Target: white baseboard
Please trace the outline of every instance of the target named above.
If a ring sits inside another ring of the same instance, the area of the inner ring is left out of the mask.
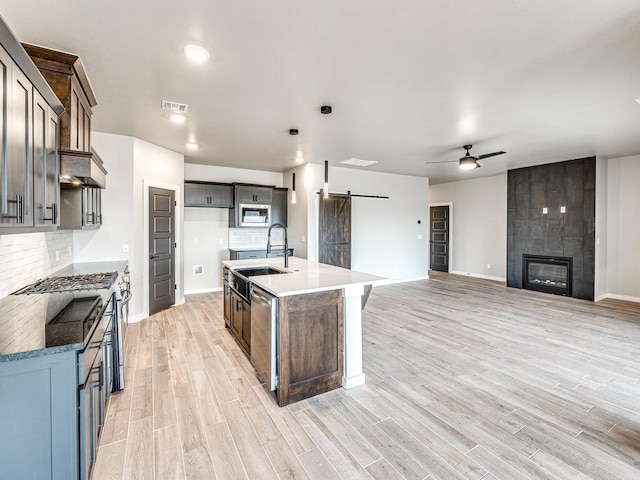
[[[457,275],[473,277],[473,278],[477,278],[484,279],[506,283],[506,278],[486,275],[460,271],[453,271],[449,272],[449,273]]]
[[[636,303],[640,303],[640,297],[622,295],[607,293],[608,294],[601,295],[595,300],[596,302],[605,299],[612,299],[626,301]]]
[[[128,323],[130,324],[139,322],[149,317],[148,316],[148,315],[147,315],[143,313],[133,316],[129,316]]]
[[[197,289],[185,291],[185,295],[195,294],[208,293],[215,292],[219,292],[223,290],[223,287],[212,287],[214,288]]]
[[[430,277],[427,275],[425,276],[413,277],[409,278],[393,279],[388,278],[383,280],[377,281],[373,283],[373,286],[381,286],[394,284],[411,282],[416,281],[428,279]]]

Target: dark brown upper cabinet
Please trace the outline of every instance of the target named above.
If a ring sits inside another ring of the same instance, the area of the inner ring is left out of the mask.
[[[91,152],[91,140],[90,136],[92,109],[97,103],[81,60],[77,55],[61,52],[38,46],[27,44],[22,45],[64,106],[65,111],[60,117],[60,133],[59,146],[61,151],[68,150]]]
[[[76,55],[29,44],[22,45],[46,81],[62,103],[65,109],[59,120],[60,181],[64,184],[80,184],[86,187],[106,188],[106,172],[100,159],[96,156],[91,147],[91,124],[92,108],[96,106],[97,102],[80,58]]]

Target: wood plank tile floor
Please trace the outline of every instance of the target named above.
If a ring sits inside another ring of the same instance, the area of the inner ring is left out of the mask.
[[[407,479],[640,479],[640,305],[610,300],[595,303],[512,289],[494,282],[433,272],[428,280],[375,288],[363,315],[365,385],[348,391],[341,389],[280,409],[260,384],[247,358],[223,326],[221,293],[188,295],[186,304],[166,310],[130,327],[127,357],[127,390],[111,399],[93,479]]]

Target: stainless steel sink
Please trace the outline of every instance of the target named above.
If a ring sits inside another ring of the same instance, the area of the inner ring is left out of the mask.
[[[266,266],[260,267],[255,267],[235,269],[234,272],[238,273],[243,276],[247,278],[255,276],[289,273]]]

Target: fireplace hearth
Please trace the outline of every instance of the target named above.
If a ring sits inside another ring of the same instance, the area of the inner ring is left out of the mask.
[[[557,257],[533,255],[524,254],[522,268],[522,287],[526,289],[543,292],[566,296],[572,296],[572,276],[573,270],[572,266],[573,262],[571,257]]]

